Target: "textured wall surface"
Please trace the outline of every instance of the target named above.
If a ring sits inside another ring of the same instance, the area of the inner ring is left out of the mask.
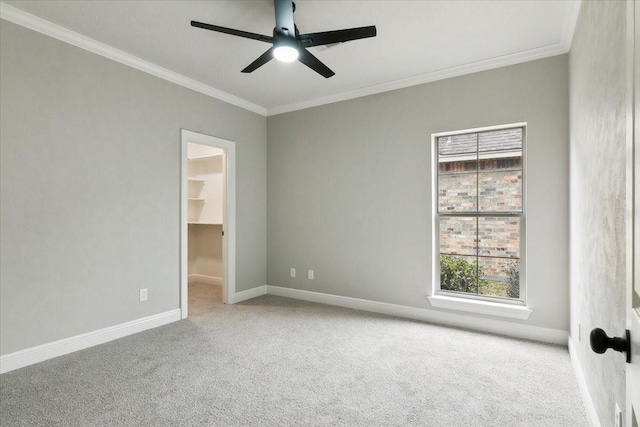
[[[237,260],[236,289],[240,291],[266,284],[266,122],[265,118],[5,21],[0,21],[0,225],[0,354],[4,354],[179,308],[180,186],[181,127],[236,142],[237,170]],[[139,288],[149,289],[149,300],[143,304],[138,301]]]
[[[623,354],[610,351],[602,355],[595,354],[590,349],[587,336],[591,329],[601,327],[611,335],[621,336],[625,328],[625,77],[625,2],[603,1],[587,1],[583,2],[570,53],[570,102],[571,234],[570,243],[571,265],[571,337],[577,348],[577,353],[601,422],[603,426],[612,426],[615,401],[624,409],[625,395],[625,367]],[[580,341],[579,324],[582,337]]]
[[[432,179],[431,134],[511,123],[527,122],[527,273],[527,303],[533,309],[528,324],[568,331],[568,58],[562,55],[545,59],[337,103],[274,116],[268,118],[268,284],[416,307],[432,309],[427,298],[432,288]],[[308,281],[305,274],[289,278],[289,267],[315,270],[315,280]]]

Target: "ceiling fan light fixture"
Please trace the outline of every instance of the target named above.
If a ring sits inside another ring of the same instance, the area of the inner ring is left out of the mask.
[[[282,62],[292,62],[298,59],[299,55],[299,51],[294,47],[287,45],[282,45],[275,48],[273,52],[274,57],[278,60]]]
[[[275,18],[276,25],[273,31],[273,37],[196,21],[191,21],[192,26],[208,30],[259,41],[271,44],[270,48],[240,72],[245,73],[251,73],[274,58],[282,62],[292,62],[297,60],[314,71],[326,78],[332,77],[335,73],[306,49],[316,46],[328,45],[377,36],[376,26],[359,27],[313,33],[300,34],[295,24],[293,14],[296,5],[290,0],[274,0]]]

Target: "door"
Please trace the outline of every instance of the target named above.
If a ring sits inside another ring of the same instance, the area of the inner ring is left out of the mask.
[[[627,391],[626,414],[626,426],[639,427],[640,417],[640,123],[638,111],[640,110],[640,55],[638,51],[640,47],[640,6],[636,5],[634,1],[628,1],[628,35],[627,39],[630,45],[627,51],[629,55],[628,66],[630,100],[627,104],[629,118],[628,122],[629,144],[628,154],[631,159],[632,181],[632,198],[628,198],[632,208],[627,211],[633,212],[629,222],[634,232],[626,234],[633,241],[627,247],[632,247],[631,255],[633,268],[629,268],[628,278],[629,288],[627,306],[627,320],[630,333],[631,360],[626,369],[626,387]]]

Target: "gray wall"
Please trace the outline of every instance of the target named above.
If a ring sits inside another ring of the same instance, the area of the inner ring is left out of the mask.
[[[577,349],[577,355],[601,421],[604,426],[613,425],[614,402],[625,408],[624,358],[621,354],[610,351],[598,356],[589,349],[588,334],[592,328],[601,327],[610,334],[622,335],[625,327],[625,132],[625,2],[583,2],[570,53],[570,79],[571,239],[571,337]],[[581,324],[582,338],[580,343],[578,328]]]
[[[266,284],[266,118],[211,98],[2,20],[0,26],[0,174],[0,233],[0,354],[4,354],[177,308],[179,301],[180,128],[185,128],[237,142],[237,291]],[[138,289],[149,288],[149,302],[138,303]]]
[[[427,297],[432,285],[431,176],[430,137],[431,133],[518,122],[528,122],[528,198],[527,235],[528,305],[535,311],[525,323],[568,331],[568,57],[563,55],[550,58],[309,109],[268,117],[268,219],[267,284],[430,309]],[[306,269],[315,269],[315,281],[306,280]],[[289,267],[296,267],[299,272],[296,279],[289,278]]]

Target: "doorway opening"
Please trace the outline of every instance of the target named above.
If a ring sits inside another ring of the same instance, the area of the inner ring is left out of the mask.
[[[181,144],[181,249],[180,295],[181,317],[186,318],[189,314],[189,295],[191,291],[193,309],[201,311],[215,307],[215,303],[233,303],[235,292],[235,144],[230,141],[182,129]]]

